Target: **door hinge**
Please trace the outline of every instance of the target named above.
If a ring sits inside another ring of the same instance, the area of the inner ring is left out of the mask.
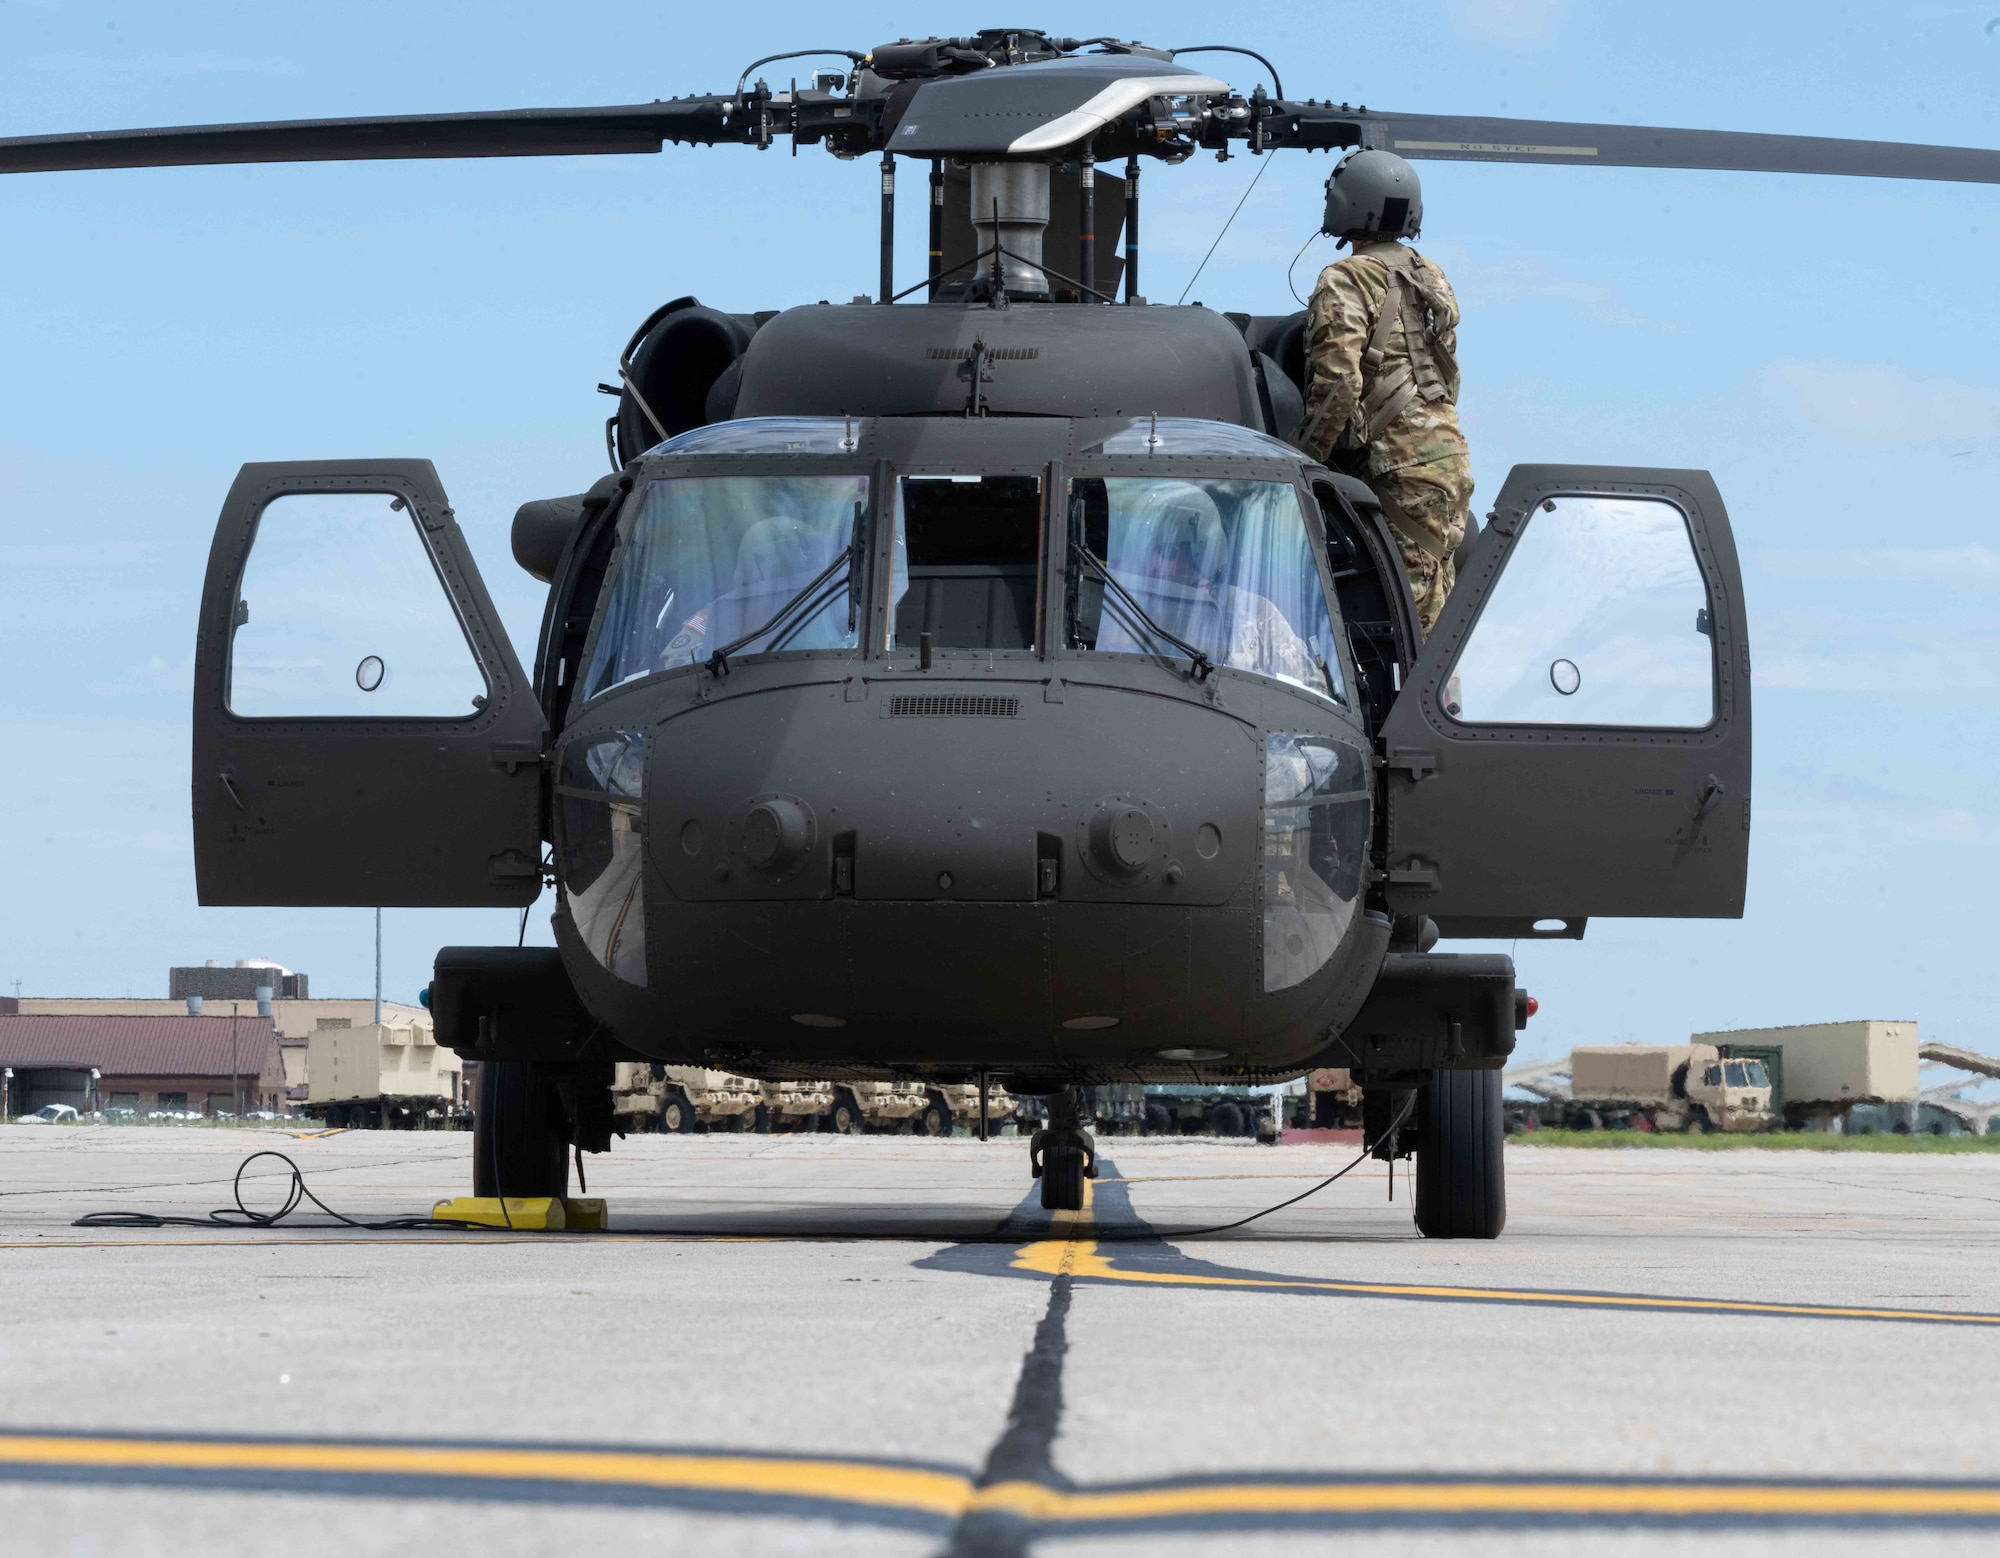
[[[510,849],[489,859],[489,881],[497,885],[501,885],[540,878],[540,867],[535,859]]]
[[[499,743],[491,749],[492,761],[511,775],[521,767],[539,765],[543,757],[541,746],[537,743]]]
[[[1403,747],[1392,747],[1383,766],[1390,771],[1407,771],[1413,782],[1418,782],[1438,771],[1436,753],[1428,750]]]
[[[1401,864],[1392,865],[1387,872],[1388,886],[1430,891],[1434,891],[1440,886],[1436,867],[1414,858]]]

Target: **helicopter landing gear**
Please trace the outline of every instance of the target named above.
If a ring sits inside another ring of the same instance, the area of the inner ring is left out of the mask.
[[[1034,1133],[1030,1143],[1031,1175],[1041,1181],[1041,1206],[1056,1211],[1081,1211],[1085,1200],[1085,1180],[1097,1178],[1097,1158],[1094,1137],[1081,1127],[1080,1090],[1071,1086],[1048,1098],[1048,1124]]]
[[[1417,1102],[1420,1127],[1416,1157],[1416,1226],[1426,1238],[1498,1238],[1506,1219],[1503,1149],[1504,1133],[1501,1075],[1498,1071],[1443,1070],[1435,1073]]]
[[[566,1117],[561,1094],[553,1079],[529,1061],[487,1061],[480,1065],[474,1123],[474,1195],[486,1198],[504,1194],[511,1198],[567,1197],[569,1186],[569,1160]]]

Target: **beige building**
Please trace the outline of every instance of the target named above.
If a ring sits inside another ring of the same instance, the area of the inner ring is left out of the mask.
[[[373,999],[328,998],[324,999],[274,999],[270,1004],[282,1059],[287,1093],[303,1100],[307,1083],[307,1046],[314,1031],[362,1027],[374,1022]],[[0,997],[0,1015],[67,1016],[182,1017],[190,1015],[190,1002],[174,999],[77,997]],[[381,1007],[383,1026],[408,1033],[407,1044],[429,1044],[433,1028],[431,1013],[418,1006],[384,1000]],[[215,1018],[240,1017],[246,1026],[257,1021],[256,1000],[203,1000],[199,1015]]]

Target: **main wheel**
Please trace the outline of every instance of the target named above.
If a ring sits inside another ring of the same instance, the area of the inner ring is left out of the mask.
[[[1506,1217],[1503,1150],[1504,1134],[1501,1075],[1499,1071],[1439,1071],[1418,1098],[1421,1129],[1416,1157],[1416,1224],[1427,1238],[1496,1238],[1504,1228]]]
[[[939,1102],[931,1101],[919,1117],[920,1134],[935,1137],[950,1136],[953,1128],[952,1118],[948,1110]]]
[[[1145,1108],[1145,1130],[1153,1134],[1159,1135],[1172,1134],[1174,1126],[1172,1117],[1164,1104],[1148,1103]]]
[[[529,1062],[491,1061],[480,1065],[474,1126],[474,1195],[488,1197],[504,1194],[511,1198],[567,1196],[569,1165],[563,1107],[556,1087]]]
[[[1081,1211],[1084,1205],[1085,1155],[1079,1148],[1058,1146],[1045,1152],[1041,1180],[1041,1204],[1044,1209],[1059,1211]]]
[[[1209,1116],[1209,1127],[1219,1137],[1237,1137],[1244,1134],[1244,1118],[1242,1110],[1233,1102],[1223,1102],[1216,1107]]]

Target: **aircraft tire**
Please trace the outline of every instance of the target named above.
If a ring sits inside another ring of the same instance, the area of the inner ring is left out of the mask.
[[[568,1195],[569,1159],[563,1128],[564,1113],[558,1092],[531,1062],[489,1061],[480,1066],[474,1125],[474,1195],[495,1197],[503,1187],[507,1197],[562,1197]]]
[[[1226,1102],[1219,1105],[1210,1116],[1209,1122],[1211,1130],[1219,1137],[1238,1137],[1244,1134],[1245,1119],[1242,1110],[1234,1103]]]
[[[1041,1181],[1041,1204],[1044,1209],[1058,1211],[1081,1211],[1084,1203],[1085,1154],[1076,1147],[1057,1146],[1048,1150],[1044,1157]]]
[[[949,1136],[952,1132],[952,1122],[949,1112],[941,1105],[932,1101],[919,1117],[921,1122],[921,1134],[934,1137]]]
[[[1416,1225],[1427,1238],[1497,1238],[1506,1223],[1503,1145],[1505,1132],[1499,1071],[1438,1071],[1418,1096],[1421,1131],[1416,1156]]]

